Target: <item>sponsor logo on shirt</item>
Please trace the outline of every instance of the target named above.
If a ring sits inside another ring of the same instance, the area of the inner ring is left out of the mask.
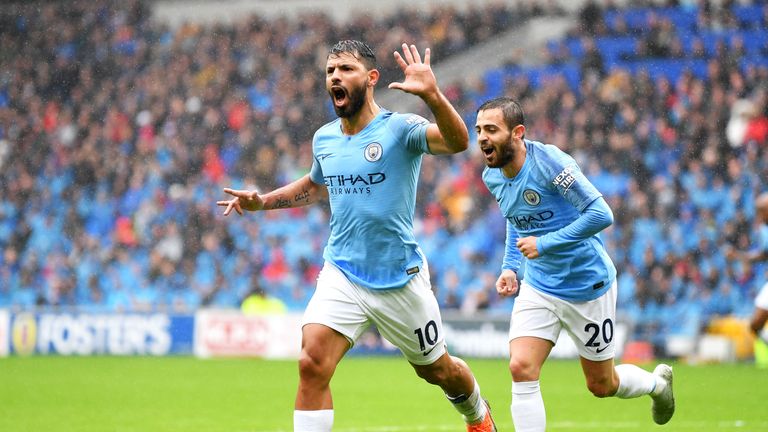
[[[511,217],[511,221],[521,230],[528,230],[532,229],[543,228],[545,222],[553,217],[554,213],[548,209],[534,214],[520,215],[515,215]]]
[[[564,193],[568,191],[575,181],[575,178],[572,174],[574,170],[574,167],[566,167],[556,176],[552,183],[556,186],[562,188]]]
[[[324,182],[330,195],[343,195],[347,194],[370,195],[372,191],[372,187],[387,180],[385,173],[370,173],[363,175],[334,175],[324,176]]]

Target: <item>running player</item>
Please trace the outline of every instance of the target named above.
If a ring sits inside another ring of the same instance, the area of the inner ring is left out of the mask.
[[[362,332],[373,322],[384,337],[399,348],[421,378],[440,387],[466,422],[468,431],[496,431],[489,411],[473,375],[465,362],[448,354],[444,342],[443,328],[437,302],[431,290],[427,260],[415,240],[412,226],[418,177],[423,154],[451,154],[463,151],[468,147],[468,131],[460,116],[439,89],[430,64],[430,49],[425,50],[423,62],[417,47],[402,44],[403,53],[395,52],[394,57],[406,76],[404,81],[390,84],[389,88],[413,94],[424,100],[437,122],[432,124],[418,115],[390,112],[374,102],[374,88],[379,78],[375,56],[367,45],[358,41],[341,41],[330,50],[325,68],[326,88],[339,118],[320,128],[313,138],[313,163],[310,174],[264,195],[254,191],[223,189],[233,198],[216,203],[225,207],[224,214],[304,206],[328,195],[331,209],[330,236],[323,255],[325,264],[319,276],[315,292],[304,313],[299,371],[300,378],[294,413],[294,431],[331,432],[333,421],[333,405],[329,384],[338,363]]]
[[[546,430],[545,410],[539,384],[540,371],[562,329],[567,331],[579,350],[580,360],[588,389],[597,397],[633,398],[649,394],[653,400],[652,411],[654,421],[659,424],[667,423],[673,415],[672,368],[660,363],[652,373],[630,364],[614,366],[614,325],[616,317],[616,270],[597,234],[613,222],[612,212],[601,195],[582,173],[574,160],[556,147],[525,139],[524,115],[521,106],[511,98],[502,97],[485,102],[477,111],[476,130],[487,167],[483,171],[483,181],[497,201],[507,221],[506,247],[501,274],[496,283],[497,292],[503,296],[516,296],[510,324],[510,369],[512,377],[512,417],[516,432],[537,432]],[[518,281],[518,272],[523,256],[527,259],[524,280]]]

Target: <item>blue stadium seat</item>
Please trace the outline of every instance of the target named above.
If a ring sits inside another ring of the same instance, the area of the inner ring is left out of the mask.
[[[763,6],[759,5],[736,5],[731,10],[742,28],[758,28],[763,26],[763,12],[762,10]]]
[[[631,36],[623,36],[619,37],[601,37],[595,39],[595,45],[603,57],[606,62],[612,63],[624,56],[631,56],[635,51],[638,39]]]
[[[655,13],[659,16],[670,20],[674,26],[677,32],[686,31],[693,31],[696,25],[698,10],[696,7],[688,8],[678,8],[671,7],[667,8],[656,9]]]
[[[750,55],[760,55],[764,50],[768,50],[768,30],[764,29],[755,29],[753,30],[749,30],[743,31],[737,34],[742,38],[746,53]]]
[[[638,30],[643,30],[647,29],[648,20],[652,10],[647,8],[635,8],[633,9],[627,9],[623,14],[625,20],[628,28]]]
[[[485,84],[486,88],[486,93],[493,95],[498,95],[502,94],[504,88],[504,84],[506,76],[505,71],[501,68],[494,68],[496,69],[491,69],[485,72],[484,79]]]

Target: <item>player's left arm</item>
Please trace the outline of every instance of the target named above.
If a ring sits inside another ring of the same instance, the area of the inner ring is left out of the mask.
[[[430,153],[435,154],[452,154],[467,150],[469,143],[469,136],[467,127],[459,114],[447,98],[438,87],[436,78],[430,66],[430,49],[426,48],[423,63],[418,50],[415,45],[408,46],[405,42],[402,46],[403,52],[402,56],[398,51],[394,53],[395,59],[405,75],[404,82],[394,82],[389,85],[389,89],[398,89],[419,96],[426,104],[436,119],[436,123],[428,124],[426,131],[426,138]]]
[[[558,230],[546,234],[540,237],[531,236],[518,239],[517,246],[521,253],[529,259],[534,259],[549,252],[563,250],[598,233],[613,223],[613,213],[604,199],[600,197],[592,202],[574,221]]]
[[[599,197],[592,202],[580,215],[577,219],[560,229],[546,234],[538,238],[537,243],[537,249],[542,253],[546,253],[550,251],[557,251],[565,249],[572,245],[582,241],[598,233],[611,225],[614,220],[612,211],[603,197]]]
[[[518,248],[526,258],[534,259],[551,251],[563,250],[596,234],[609,226],[613,223],[613,214],[610,208],[600,193],[581,171],[575,161],[569,156],[561,152],[551,152],[542,159],[541,168],[545,178],[550,179],[550,186],[557,190],[560,195],[580,212],[579,217],[569,224],[557,230],[538,237],[529,236],[518,240]]]

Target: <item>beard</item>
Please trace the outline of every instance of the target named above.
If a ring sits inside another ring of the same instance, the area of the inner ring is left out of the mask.
[[[333,104],[336,115],[341,118],[348,118],[357,114],[361,109],[365,102],[366,95],[367,81],[357,88],[351,88],[347,90],[347,96],[348,100],[346,105],[340,107],[335,104]],[[333,100],[333,95],[331,94],[332,102]]]
[[[490,161],[486,159],[486,165],[491,168],[502,168],[514,160],[515,154],[515,150],[510,139],[506,144],[495,147],[495,155],[494,160]]]

